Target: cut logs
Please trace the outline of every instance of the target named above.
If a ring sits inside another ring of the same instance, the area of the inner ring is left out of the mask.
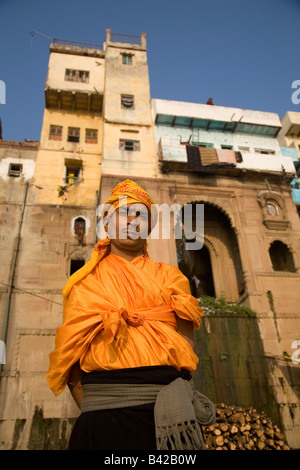
[[[266,416],[264,412],[259,413],[258,411],[252,408],[246,409],[239,407],[222,404],[216,405],[216,422],[212,425],[207,427],[203,427],[203,436],[208,450],[291,450],[286,442],[285,436],[281,429],[276,425]]]

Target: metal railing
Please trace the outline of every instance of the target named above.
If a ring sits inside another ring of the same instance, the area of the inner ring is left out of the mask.
[[[141,45],[141,36],[134,35],[130,35],[115,33],[111,33],[110,36],[110,41],[112,42],[116,42],[132,44]]]
[[[103,49],[103,45],[90,43],[82,42],[78,41],[74,41],[62,39],[53,38],[53,43],[60,44],[70,45],[74,46],[90,48]]]

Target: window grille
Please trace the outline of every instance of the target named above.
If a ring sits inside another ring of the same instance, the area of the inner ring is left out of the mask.
[[[8,176],[16,177],[20,177],[22,173],[23,166],[22,164],[14,163],[10,163],[8,172]]]
[[[66,69],[65,72],[65,80],[68,81],[80,82],[87,83],[89,82],[89,71],[76,70],[70,69]]]
[[[62,126],[51,125],[50,128],[49,139],[52,140],[62,140]]]
[[[97,143],[98,139],[98,131],[95,129],[86,129],[86,133],[85,140],[86,143]]]
[[[121,104],[122,108],[127,109],[133,108],[134,102],[134,96],[132,95],[121,95]]]
[[[122,150],[133,151],[140,151],[140,143],[139,141],[125,140],[120,140],[120,144],[119,148]]]
[[[71,142],[79,142],[80,138],[80,128],[73,128],[69,127],[68,130],[68,141]]]

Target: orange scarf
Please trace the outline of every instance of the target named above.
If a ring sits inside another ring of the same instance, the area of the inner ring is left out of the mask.
[[[111,253],[102,259],[98,266],[73,288],[65,301],[63,325],[57,329],[55,346],[55,350],[50,353],[50,365],[47,377],[50,388],[57,394],[64,390],[72,365],[79,361],[81,369],[87,372],[98,370],[105,370],[158,365],[169,365],[179,369],[195,370],[198,359],[189,343],[178,333],[176,316],[193,323],[195,329],[200,327],[202,310],[198,305],[198,300],[191,296],[188,280],[178,268],[164,263],[156,263],[148,257],[141,255],[130,262]]]
[[[111,197],[106,201],[105,206],[110,207],[109,217],[114,209],[116,210],[123,205],[133,203],[141,203],[146,205],[152,218],[153,225],[155,225],[157,218],[157,212],[153,201],[149,194],[136,183],[134,181],[127,179],[116,186],[111,192]],[[83,267],[75,272],[68,280],[62,292],[64,298],[66,298],[74,285],[90,273],[95,267],[110,251],[110,240],[107,236],[107,238],[100,240],[95,246],[92,253],[91,258]],[[147,255],[147,245],[145,241],[144,254]]]
[[[188,280],[178,268],[164,263],[156,263],[148,257],[145,244],[144,253],[131,261],[110,253],[110,239],[106,238],[98,242],[94,248],[91,258],[83,267],[72,275],[63,289],[64,302],[63,325],[56,330],[55,351],[50,353],[50,364],[47,378],[50,389],[56,394],[61,393],[67,383],[71,368],[75,363],[79,362],[81,369],[86,372],[158,365],[169,365],[179,369],[195,370],[198,359],[189,343],[178,333],[176,316],[193,323],[194,328],[199,328],[203,311],[198,305],[198,300],[191,296]],[[157,216],[153,201],[145,191],[132,181],[127,180],[116,186],[106,204],[111,204],[114,210],[126,203],[118,198],[126,195],[127,203],[138,202],[146,205],[153,219]]]

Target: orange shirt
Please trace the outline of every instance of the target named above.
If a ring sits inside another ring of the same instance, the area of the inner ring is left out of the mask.
[[[50,389],[57,395],[65,388],[72,365],[79,361],[81,369],[86,372],[105,370],[158,365],[169,365],[181,369],[195,370],[198,362],[198,358],[190,345],[177,331],[176,315],[193,323],[194,328],[199,329],[203,311],[198,306],[198,300],[191,296],[188,280],[177,267],[161,263],[156,263],[149,258],[143,255],[129,261],[110,253],[83,279],[74,285],[64,305],[63,325],[57,329],[55,350],[50,353],[50,365],[47,377]]]

